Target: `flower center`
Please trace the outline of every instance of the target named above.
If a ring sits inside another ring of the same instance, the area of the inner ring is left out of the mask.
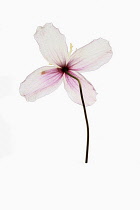
[[[66,66],[65,66],[61,68],[62,72],[64,72],[64,73],[68,71],[70,69]]]

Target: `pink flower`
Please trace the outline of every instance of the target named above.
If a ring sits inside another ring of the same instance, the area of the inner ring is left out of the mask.
[[[82,47],[77,50],[72,54],[68,53],[68,49],[64,35],[60,33],[59,29],[55,28],[50,22],[42,27],[38,27],[36,32],[34,36],[39,46],[41,52],[45,59],[52,65],[39,68],[28,76],[20,85],[20,94],[25,97],[27,101],[33,101],[46,95],[49,94],[58,88],[63,80],[65,89],[67,92],[69,97],[76,103],[83,105],[87,129],[87,140],[86,155],[85,162],[88,162],[89,136],[89,127],[87,115],[86,110],[86,106],[92,105],[96,100],[96,92],[94,88],[91,83],[84,78],[79,72],[82,72],[95,70],[110,60],[112,56],[112,51],[108,41],[101,38],[94,40],[88,44]]]
[[[65,90],[67,91],[68,95],[75,103],[82,104],[80,94],[78,82],[73,78],[66,73],[67,71],[71,74],[79,79],[81,83],[82,87],[85,104],[86,106],[91,105],[96,101],[96,92],[94,88],[91,83],[84,78],[79,72],[83,72],[96,70],[101,66],[109,61],[112,55],[112,51],[108,41],[101,38],[94,40],[85,46],[78,49],[71,55],[68,53],[68,49],[64,35],[60,33],[60,31],[50,23],[46,23],[43,27],[38,27],[36,32],[34,36],[39,46],[41,52],[44,57],[49,63],[53,64],[53,66],[45,66],[38,69],[32,73],[21,83],[20,88],[20,94],[25,97],[27,101],[34,101],[52,92],[58,88],[63,80]]]

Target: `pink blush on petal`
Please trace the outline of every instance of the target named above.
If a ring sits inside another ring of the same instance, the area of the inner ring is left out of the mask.
[[[39,69],[38,69],[31,74],[26,78],[24,82],[21,83],[20,88],[20,94],[25,97],[27,101],[34,101],[52,92],[57,89],[57,88],[62,82],[63,73],[58,71],[57,68],[50,69],[53,67],[43,67]]]
[[[79,88],[77,80],[73,79],[73,78],[66,74],[65,75],[66,80],[70,87],[75,89],[76,91],[80,91]]]

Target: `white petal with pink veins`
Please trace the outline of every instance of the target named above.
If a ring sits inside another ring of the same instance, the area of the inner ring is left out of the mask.
[[[41,52],[45,59],[47,59],[49,63],[53,64],[54,65],[61,66],[65,65],[68,60],[68,48],[66,42],[65,36],[64,35],[60,33],[59,29],[53,26],[54,25],[50,23],[46,23],[43,27],[38,27],[34,36],[36,40],[37,41]]]
[[[94,40],[88,44],[82,47],[77,50],[71,55],[70,60],[68,64],[70,69],[74,71],[78,71],[83,72],[95,70],[99,68],[101,66],[106,63],[111,59],[112,55],[112,51],[111,46],[110,46],[108,41],[101,38]]]
[[[63,73],[60,71],[55,67],[51,66],[52,67],[47,66],[46,67],[42,67],[38,69],[32,73],[21,83],[20,88],[20,94],[25,97],[27,101],[34,101],[48,94],[49,94],[58,88],[62,82]]]
[[[85,103],[86,106],[89,106],[93,104],[96,100],[96,96],[97,94],[94,88],[90,82],[83,77],[80,73],[76,72],[69,71],[70,75],[71,74],[80,80],[82,86],[82,90]],[[76,103],[82,105],[82,103],[80,93],[79,85],[77,80],[66,74],[64,76],[64,85],[65,89],[67,92],[69,97]]]

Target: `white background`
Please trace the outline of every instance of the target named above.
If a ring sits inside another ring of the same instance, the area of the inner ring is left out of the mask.
[[[140,136],[139,132],[140,116],[139,112],[140,70],[139,59],[140,40],[139,23],[140,17],[138,0],[131,1],[121,0],[116,1],[106,0],[91,1],[87,0],[83,2],[74,0],[68,1],[27,0],[21,1],[17,0],[9,1],[1,1],[0,10],[0,210],[54,210],[58,209],[65,210],[86,210],[122,210],[126,209],[135,210],[140,210]],[[33,37],[37,26],[44,24],[51,21],[66,36],[68,45],[71,41],[75,48],[79,48],[96,38],[102,37],[110,41],[114,53],[110,62],[94,72],[85,73],[84,75],[94,86],[98,92],[97,101],[93,106],[87,108],[90,126],[90,146],[89,163],[85,164],[86,129],[82,107],[72,102],[68,97],[62,85],[57,91],[33,103],[26,102],[24,98],[19,95],[19,86],[26,76],[36,69],[47,64],[39,51],[38,46]]]

